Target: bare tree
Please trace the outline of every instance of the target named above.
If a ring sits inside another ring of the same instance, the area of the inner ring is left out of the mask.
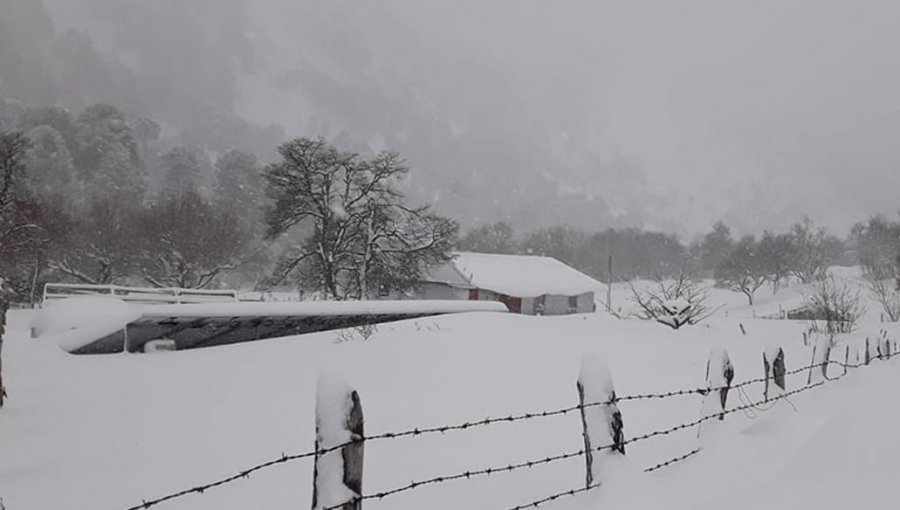
[[[701,284],[696,283],[689,272],[682,270],[676,278],[668,280],[657,280],[652,287],[645,289],[638,289],[632,282],[628,282],[631,293],[630,300],[637,305],[638,310],[634,315],[645,320],[654,320],[675,329],[679,329],[683,326],[696,324],[708,318],[712,313],[706,304],[708,289]]]
[[[429,267],[449,260],[458,227],[454,222],[431,213],[427,207],[408,207],[396,184],[409,172],[397,154],[386,151],[368,161],[353,153],[342,153],[323,140],[295,139],[278,148],[283,160],[266,168],[267,191],[274,204],[267,212],[268,234],[272,239],[296,228],[306,228],[308,233],[302,243],[283,255],[272,279],[277,283],[294,274],[304,287],[322,291],[335,299],[358,299],[367,297],[380,288],[388,287],[401,290],[414,286]]]
[[[756,252],[763,270],[772,284],[773,294],[777,294],[783,282],[791,276],[791,260],[793,247],[791,234],[774,234],[765,230],[757,245]]]
[[[61,210],[52,204],[41,203],[34,199],[26,186],[25,163],[29,143],[21,133],[0,133],[0,273],[11,287],[21,294],[33,296],[39,274],[44,267],[45,256],[49,245],[56,237],[53,227],[57,225]]]
[[[720,264],[716,269],[715,276],[717,284],[743,293],[748,299],[750,305],[754,305],[754,294],[769,278],[769,273],[758,250],[758,245],[753,236],[746,236],[740,240],[731,252]]]
[[[137,220],[137,233],[142,245],[138,263],[143,277],[151,285],[159,287],[204,288],[210,286],[222,273],[236,268],[252,250],[248,236],[234,215],[206,201],[196,192],[188,190],[181,195],[168,198],[142,211]]]
[[[895,278],[872,278],[868,280],[869,291],[872,297],[881,307],[886,317],[892,322],[896,322],[900,321],[900,289],[897,284]]]
[[[126,278],[135,272],[139,245],[134,240],[137,212],[129,203],[105,198],[93,202],[73,219],[67,233],[64,248],[48,254],[48,268],[64,276],[82,283],[95,284],[111,284]]]
[[[809,218],[804,218],[802,221],[793,225],[790,233],[793,246],[790,266],[793,275],[797,277],[802,283],[811,283],[826,278],[828,267],[839,257],[840,241],[827,233],[824,229],[815,227]]]

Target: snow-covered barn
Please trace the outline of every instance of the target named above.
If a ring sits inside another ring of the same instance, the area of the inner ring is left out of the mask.
[[[594,292],[601,287],[601,283],[551,257],[491,254],[463,252],[457,254],[453,261],[435,268],[414,292],[413,297],[424,299],[453,299],[499,301],[505,303],[511,312],[532,315],[558,315],[594,312]]]

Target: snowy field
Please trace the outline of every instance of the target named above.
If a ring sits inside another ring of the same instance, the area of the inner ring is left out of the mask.
[[[323,371],[340,373],[358,390],[364,408],[366,435],[561,408],[578,403],[575,382],[583,355],[593,353],[609,365],[619,396],[701,387],[711,347],[726,347],[735,366],[735,382],[762,376],[762,352],[775,343],[785,347],[787,370],[810,364],[810,348],[801,342],[805,323],[762,319],[772,310],[794,305],[802,289],[790,288],[773,297],[761,295],[758,307],[746,307],[743,296],[716,289],[710,299],[719,312],[705,324],[676,331],[655,323],[616,319],[601,313],[563,317],[538,317],[477,313],[381,325],[368,340],[339,341],[336,332],[172,353],[72,356],[53,343],[27,337],[33,311],[12,311],[9,340],[4,345],[4,374],[11,398],[0,413],[0,494],[7,510],[70,508],[123,510],[163,495],[228,476],[260,462],[310,450],[314,442],[316,380]],[[636,509],[791,508],[893,508],[900,458],[900,406],[892,389],[900,386],[900,360],[890,360],[854,372],[840,380],[759,409],[736,413],[702,439],[703,451],[687,460],[648,474],[641,470],[697,448],[696,428],[628,445],[626,460],[599,490],[546,504],[555,509],[622,508]],[[582,448],[580,416],[569,415],[366,444],[364,493],[377,492],[421,479],[542,458]],[[363,504],[368,509],[505,509],[584,484],[584,460],[579,457],[529,469],[434,485]],[[300,459],[259,472],[248,479],[153,507],[204,510],[309,508],[312,488],[312,462]],[[620,402],[627,438],[700,418],[700,395]],[[877,323],[878,309],[871,303],[867,320],[846,343],[852,347],[851,363],[865,335],[872,337],[886,325]],[[760,398],[759,384],[730,396],[729,407]],[[788,378],[788,390],[806,384],[806,373]],[[900,339],[892,324],[888,336]]]

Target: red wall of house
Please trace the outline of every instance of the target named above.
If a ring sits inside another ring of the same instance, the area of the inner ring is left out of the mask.
[[[521,313],[522,305],[522,298],[502,295],[500,297],[500,302],[504,303],[507,307],[511,313]]]

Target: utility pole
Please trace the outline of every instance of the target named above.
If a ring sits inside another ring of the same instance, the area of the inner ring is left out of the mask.
[[[612,314],[611,290],[613,281],[612,276],[612,265],[613,257],[611,253],[608,257],[608,275],[607,298],[607,311]]]

